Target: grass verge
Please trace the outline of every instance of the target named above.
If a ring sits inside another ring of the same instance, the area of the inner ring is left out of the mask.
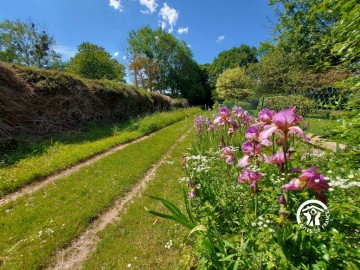
[[[109,225],[100,234],[101,241],[98,244],[96,251],[90,255],[82,269],[127,269],[129,264],[131,264],[131,269],[141,269],[145,270],[160,269],[174,269],[179,266],[179,262],[181,257],[181,245],[188,232],[181,228],[176,224],[167,220],[158,218],[149,214],[144,210],[144,206],[150,209],[163,212],[164,210],[160,203],[151,199],[144,195],[131,204],[125,214],[121,215],[121,220],[115,224]],[[167,162],[160,166],[156,174],[156,178],[150,182],[144,193],[159,196],[167,199],[178,205],[183,205],[182,191],[178,182],[179,178],[184,176],[181,166],[182,154],[186,153],[194,138],[192,132],[187,138],[176,147],[169,158]],[[173,244],[170,249],[166,249],[165,246],[171,239]]]
[[[168,149],[192,124],[192,119],[187,119],[160,130],[156,135],[136,144],[134,144],[95,163],[30,195],[25,196],[0,208],[0,269],[37,269],[42,268],[48,264],[56,249],[62,247],[81,234],[86,228],[99,214],[110,206],[115,199],[119,198],[129,190]]]
[[[179,121],[200,111],[197,107],[190,109],[183,109],[170,112],[159,113],[142,118],[128,123],[121,128],[117,127],[112,131],[105,127],[100,127],[89,129],[97,131],[92,134],[85,135],[83,139],[78,135],[74,135],[73,139],[60,137],[50,143],[46,142],[35,147],[38,149],[43,149],[41,152],[34,150],[35,154],[21,160],[14,165],[6,166],[0,169],[0,197],[6,194],[17,190],[25,185],[40,179],[83,161],[107,149],[117,145],[129,142]]]

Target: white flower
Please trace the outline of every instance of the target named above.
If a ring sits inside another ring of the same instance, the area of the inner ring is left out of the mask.
[[[131,268],[131,264],[130,263],[126,265],[128,266],[126,267]]]
[[[258,217],[259,220],[263,220],[263,217],[261,216]]]
[[[270,227],[269,232],[271,232],[271,233],[275,232],[275,230],[271,228]]]
[[[254,222],[250,224],[253,226],[255,226],[258,225]]]
[[[266,223],[270,223],[270,220],[266,220]]]

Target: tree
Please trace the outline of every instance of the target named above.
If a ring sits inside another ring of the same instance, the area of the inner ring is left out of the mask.
[[[258,62],[257,55],[257,49],[254,47],[250,47],[244,44],[239,47],[235,47],[229,50],[224,51],[219,54],[213,61],[209,70],[210,75],[210,79],[215,82],[219,75],[225,70],[230,68],[241,67],[246,67],[250,63],[254,63]]]
[[[132,73],[134,80],[134,84],[136,88],[141,87],[150,91],[153,91],[158,88],[157,85],[156,79],[157,75],[159,72],[159,66],[157,62],[147,57],[135,56],[131,61],[129,68]]]
[[[246,71],[244,67],[235,67],[237,68],[227,69],[221,74],[219,76],[216,83],[215,99],[220,100],[237,99],[242,100],[240,99],[245,99],[251,95],[253,91],[251,90],[252,86],[251,79],[247,76]]]
[[[124,81],[125,73],[125,67],[115,59],[102,47],[88,42],[84,42],[78,46],[78,53],[74,57],[70,59],[68,66],[67,71],[81,76],[85,78],[94,79],[106,79],[111,80]]]
[[[128,44],[129,42],[128,51],[132,60],[130,64],[130,69],[132,70],[135,84],[141,85],[144,81],[146,86],[151,80],[151,87],[148,86],[147,89],[160,92],[164,94],[168,94],[175,98],[180,97],[187,98],[191,104],[203,103],[205,96],[204,88],[201,83],[202,79],[202,73],[196,62],[192,59],[193,55],[186,43],[178,40],[172,35],[164,31],[160,28],[154,30],[148,26],[129,32]],[[156,65],[156,68],[149,67]]]
[[[6,20],[0,23],[0,60],[3,61],[29,66],[44,67],[48,67],[55,61],[60,60],[60,55],[55,52],[53,48],[55,44],[55,39],[44,30],[40,30],[36,24],[30,21],[28,22],[23,22],[19,20],[14,21]]]

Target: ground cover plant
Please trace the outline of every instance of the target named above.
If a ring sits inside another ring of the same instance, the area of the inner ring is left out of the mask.
[[[39,143],[35,143],[32,145],[27,145],[25,150],[16,151],[6,156],[2,156],[4,164],[0,164],[0,196],[16,190],[25,185],[35,181],[79,162],[116,145],[132,141],[140,137],[158,130],[199,112],[199,108],[191,108],[189,109],[181,109],[169,112],[158,113],[129,121],[122,126],[106,124],[92,125],[85,126],[86,132],[70,136],[64,135]]]
[[[135,183],[140,180],[149,168],[160,159],[169,148],[177,140],[191,127],[191,118],[165,128],[154,135],[138,143],[132,145],[70,175],[53,183],[30,195],[26,195],[12,202],[0,207],[0,263],[1,269],[37,269],[42,268],[48,264],[57,249],[66,245],[74,238],[80,235],[98,215],[107,209],[115,199],[119,198],[132,188]]]
[[[349,147],[345,153],[320,151],[307,143],[311,140],[300,127],[303,120],[294,106],[278,112],[267,109],[261,110],[256,118],[237,106],[230,110],[223,106],[213,118],[197,117],[195,121],[198,137],[193,146],[192,155],[186,158],[185,167],[188,198],[185,202],[186,211],[182,211],[169,201],[159,198],[155,198],[167,208],[167,212],[149,211],[154,215],[173,220],[191,230],[189,235],[195,249],[195,264],[187,266],[199,269],[356,269],[360,267],[359,239],[360,191],[360,168],[359,163],[344,157],[357,150]],[[306,230],[298,224],[296,214],[300,205],[311,198],[321,201],[329,209],[330,219],[325,215],[321,215],[321,224],[315,224],[313,230]]]

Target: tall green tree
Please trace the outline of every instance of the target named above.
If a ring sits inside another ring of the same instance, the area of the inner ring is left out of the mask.
[[[130,31],[128,41],[128,51],[132,60],[130,67],[136,65],[137,59],[149,59],[143,62],[144,65],[136,68],[146,70],[146,63],[156,63],[158,69],[156,73],[152,78],[154,81],[152,90],[171,95],[173,97],[183,97],[188,99],[191,104],[202,103],[205,97],[204,89],[201,83],[202,79],[202,73],[196,62],[193,59],[192,53],[186,43],[178,40],[172,35],[164,31],[160,28],[156,29],[152,29],[148,26],[141,28],[136,31]],[[134,75],[134,82],[137,80]],[[147,74],[147,80],[150,78]]]
[[[255,47],[251,47],[243,44],[239,47],[235,47],[229,50],[224,51],[219,54],[213,61],[211,65],[209,70],[210,78],[215,83],[220,74],[224,72],[224,70],[231,68],[242,67],[246,67],[250,63],[254,63],[258,62],[257,55],[257,50]]]
[[[11,20],[6,20],[0,23],[0,60],[3,61],[29,66],[44,67],[49,67],[54,62],[60,60],[60,55],[55,52],[53,48],[55,44],[55,39],[43,29],[39,29],[40,27],[33,22],[24,22],[20,20],[10,21]]]
[[[226,69],[223,73],[219,75],[216,84],[216,89],[214,95],[216,100],[220,100],[221,101],[229,99],[239,99],[237,100],[245,99],[250,96],[253,92],[252,87],[252,83],[251,78],[247,76],[246,72],[245,67],[235,67],[237,68]]]
[[[67,69],[68,72],[76,74],[81,76],[85,78],[94,79],[106,79],[111,80],[124,81],[125,73],[125,66],[118,62],[116,59],[112,58],[111,54],[105,51],[103,47],[87,42],[81,43],[78,48],[78,53],[74,57],[70,59]]]

